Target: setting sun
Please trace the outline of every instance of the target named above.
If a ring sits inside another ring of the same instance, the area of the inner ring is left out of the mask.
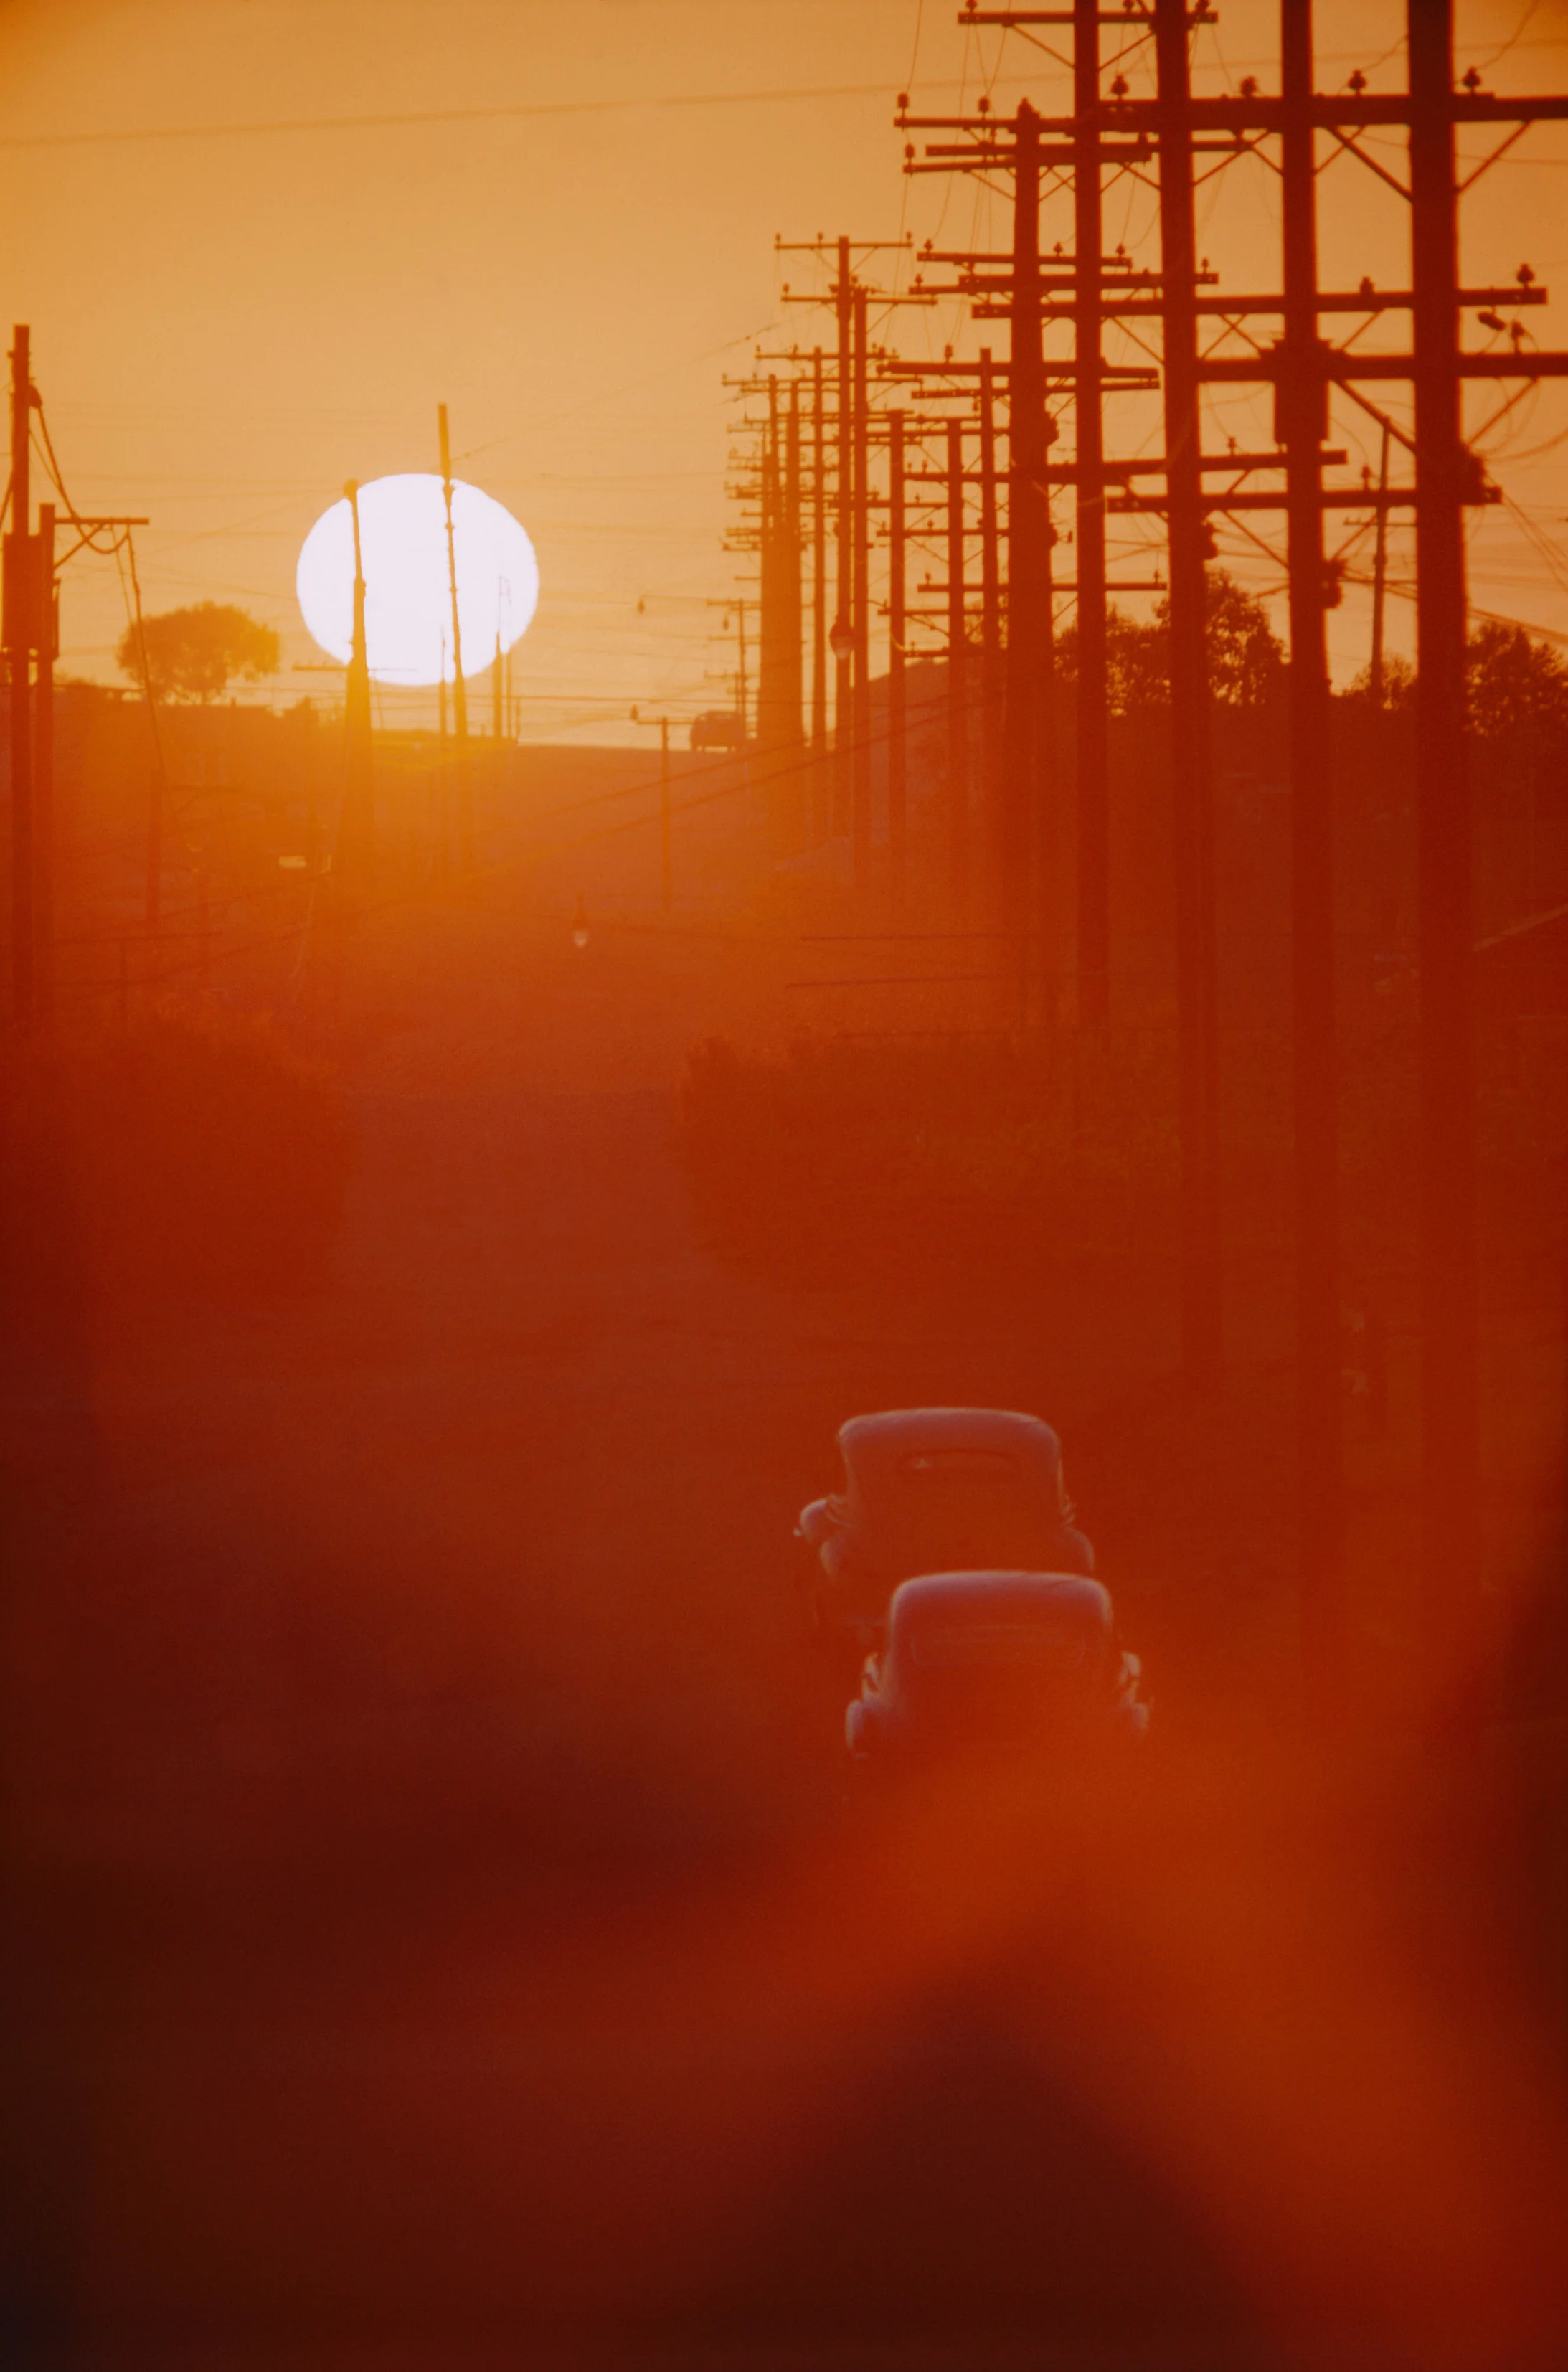
[[[369,672],[378,681],[415,687],[453,680],[452,634],[443,483],[436,474],[408,473],[377,479],[359,488]],[[524,529],[503,506],[473,486],[459,482],[453,487],[453,518],[465,676],[492,663],[498,640],[508,650],[527,630],[538,601],[539,576],[533,547]],[[345,497],[319,517],[302,545],[296,576],[298,604],[313,637],[335,658],[347,662],[352,640],[354,563],[351,507]]]

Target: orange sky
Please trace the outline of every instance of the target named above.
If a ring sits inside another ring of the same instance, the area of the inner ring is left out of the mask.
[[[906,85],[932,112],[991,87],[1001,108],[1023,93],[1061,112],[1063,75],[1016,36],[964,34],[953,0],[11,0],[0,8],[0,229],[8,313],[33,324],[36,371],[67,483],[81,508],[150,513],[137,549],[150,610],[205,597],[238,600],[285,632],[285,700],[314,687],[291,666],[315,656],[293,599],[297,544],[346,476],[434,466],[436,402],[447,401],[463,472],[513,507],[537,541],[544,587],[538,619],[518,656],[529,738],[638,738],[628,703],[711,704],[728,653],[703,602],[732,588],[739,563],[721,550],[730,414],[721,377],[815,318],[781,305],[772,237],[839,231],[999,243],[1005,205],[968,184],[902,180],[890,97]],[[1547,385],[1482,442],[1513,510],[1476,520],[1472,590],[1477,604],[1568,634],[1568,387]],[[1560,300],[1527,319],[1543,346],[1568,339],[1568,126],[1541,127],[1479,187],[1466,215],[1466,273],[1505,279],[1527,259]],[[1462,52],[1497,90],[1568,87],[1568,0],[1459,0]],[[1405,279],[1403,209],[1358,166],[1342,159],[1323,174],[1323,274]],[[1272,174],[1255,163],[1228,169],[1207,194],[1201,240],[1230,287],[1277,284]],[[1359,64],[1377,88],[1401,81],[1400,0],[1318,0],[1319,81],[1333,88]],[[77,562],[64,596],[64,668],[109,677],[124,609],[112,569]],[[1272,73],[1274,0],[1225,0],[1198,54],[1207,86]],[[895,316],[886,331],[911,354],[979,341],[952,307]],[[1151,262],[1152,192],[1121,184],[1107,220]],[[1367,602],[1354,587],[1333,622],[1342,680],[1365,659]],[[1222,529],[1223,556],[1264,591],[1278,580],[1269,556]],[[1149,412],[1128,400],[1110,430],[1113,453],[1158,441]],[[1245,394],[1214,425],[1248,440],[1266,432],[1267,406]],[[1071,231],[1063,201],[1045,218],[1048,241]],[[1395,603],[1390,638],[1409,644],[1409,604]],[[1336,442],[1362,437],[1350,410],[1335,419]],[[1472,420],[1494,408],[1496,389],[1472,399]],[[1146,573],[1129,543],[1121,573]]]

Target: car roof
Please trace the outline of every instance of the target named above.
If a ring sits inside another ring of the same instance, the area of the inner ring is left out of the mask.
[[[1109,1634],[1112,1622],[1111,1599],[1103,1584],[1080,1575],[1004,1570],[965,1570],[923,1575],[906,1580],[892,1593],[888,1633],[893,1645],[931,1624],[947,1626],[970,1619],[983,1623],[1002,1620]]]
[[[1060,1447],[1055,1431],[1038,1416],[1005,1410],[957,1407],[933,1407],[879,1412],[854,1416],[840,1426],[838,1437],[847,1463],[880,1463],[923,1450],[966,1448],[993,1450],[1037,1460],[1043,1456],[1054,1460]]]

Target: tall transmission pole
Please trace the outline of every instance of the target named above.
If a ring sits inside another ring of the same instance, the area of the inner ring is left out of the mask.
[[[1016,111],[1009,384],[1009,620],[1006,692],[1007,825],[1005,881],[1013,886],[1007,924],[1024,946],[1042,904],[1049,843],[1045,810],[1054,792],[1051,551],[1052,531],[1046,469],[1055,430],[1045,411],[1039,217],[1040,191],[1040,118],[1027,100]],[[1038,910],[1029,893],[1031,869],[1035,870]]]
[[[1174,794],[1181,1204],[1181,1334],[1184,1368],[1194,1386],[1212,1390],[1220,1381],[1224,1361],[1223,1286],[1219,1157],[1217,947],[1206,623],[1208,534],[1202,498],[1193,149],[1186,0],[1154,0],[1163,317],[1163,368],[1169,586],[1170,748]]]
[[[1386,419],[1382,424],[1378,477],[1379,506],[1376,517],[1375,540],[1372,634],[1369,668],[1369,692],[1375,708],[1383,708],[1385,696],[1385,625],[1387,591],[1388,465],[1390,455],[1390,426]]]
[[[907,870],[907,547],[905,413],[895,407],[889,412],[889,634],[888,778],[889,874],[895,901],[904,893]]]
[[[1422,1167],[1421,1248],[1423,1568],[1434,1601],[1436,1643],[1446,1645],[1475,1587],[1479,1552],[1480,1355],[1473,1010],[1474,897],[1466,694],[1467,597],[1463,506],[1473,469],[1462,437],[1458,339],[1458,194],[1454,151],[1452,0],[1407,0],[1411,194],[1412,208],[1412,333],[1416,471],[1416,767]]]
[[[833,829],[836,835],[852,829],[853,779],[853,675],[855,646],[854,620],[854,459],[853,415],[854,308],[850,239],[842,235],[837,241],[837,272],[832,293],[836,309],[838,339],[838,426],[835,593],[836,610],[830,639],[835,658]]]
[[[970,868],[970,823],[969,790],[969,681],[965,572],[964,423],[955,415],[947,421],[947,736],[948,862],[954,907],[960,915],[967,903]]]
[[[857,284],[853,301],[852,456],[854,494],[852,518],[853,578],[850,624],[854,639],[854,680],[852,712],[852,837],[854,886],[862,895],[868,891],[871,878],[872,786],[869,587],[869,445],[867,289]]]
[[[1318,332],[1312,0],[1281,0],[1283,339],[1277,352],[1276,429],[1285,455],[1290,638],[1289,709],[1292,863],[1292,936],[1296,1384],[1302,1653],[1309,1695],[1325,1713],[1341,1699],[1344,1657],[1344,1500],[1339,1247],[1339,1168],[1332,760],[1327,641],[1322,458],[1328,429],[1327,350]]]
[[[1101,367],[1104,288],[1099,74],[1099,0],[1073,0],[1074,95],[1074,315],[1076,482],[1077,682],[1076,703],[1077,1005],[1079,1021],[1091,1027],[1104,1023],[1109,1013],[1109,810],[1107,681],[1108,624],[1105,448]]]
[[[981,843],[985,903],[993,913],[1001,911],[1002,711],[1000,699],[1003,657],[1000,542],[995,418],[995,378],[991,349],[981,349],[978,406],[981,596]]]
[[[673,911],[672,802],[669,743],[669,720],[667,715],[660,717],[660,842],[661,866],[661,907],[667,920]]]
[[[375,855],[375,832],[372,720],[366,614],[366,586],[364,572],[358,482],[349,481],[343,491],[350,506],[353,537],[354,570],[351,652],[346,679],[344,710],[344,794],[339,833],[340,866],[351,884],[356,885],[373,877]]]
[[[58,610],[55,579],[56,507],[52,503],[40,505],[33,586],[37,657],[33,723],[34,865],[34,1002],[37,1017],[46,1025],[52,1020],[53,1005],[55,871],[54,667],[58,650]]]
[[[473,856],[471,787],[469,774],[468,716],[463,664],[453,507],[454,487],[451,472],[447,407],[444,402],[438,405],[439,456],[443,486],[454,674],[453,684],[453,708],[460,856],[463,872],[471,870]]]
[[[813,574],[811,676],[811,709],[810,844],[821,845],[830,833],[830,788],[828,773],[827,668],[829,623],[827,612],[826,451],[823,353],[819,345],[812,355],[812,424],[813,481],[812,494]]]
[[[14,1018],[18,1031],[27,1032],[34,1018],[34,817],[32,772],[31,658],[35,636],[36,552],[32,538],[29,461],[32,396],[29,328],[17,324],[10,355],[11,526],[5,538],[4,636],[9,676],[10,785],[12,814],[12,975]]]

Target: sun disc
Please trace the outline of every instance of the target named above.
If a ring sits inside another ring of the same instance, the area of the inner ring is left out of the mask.
[[[364,483],[358,493],[366,594],[366,634],[369,673],[380,682],[418,687],[453,680],[455,672],[443,481],[436,475],[405,472]],[[537,605],[540,580],[533,547],[524,529],[500,503],[466,483],[453,482],[452,510],[462,664],[465,678],[480,672],[494,661],[497,641],[505,651],[525,633]],[[346,497],[323,512],[304,541],[296,570],[296,594],[306,624],[321,648],[344,664],[352,655],[354,565],[352,514]]]

